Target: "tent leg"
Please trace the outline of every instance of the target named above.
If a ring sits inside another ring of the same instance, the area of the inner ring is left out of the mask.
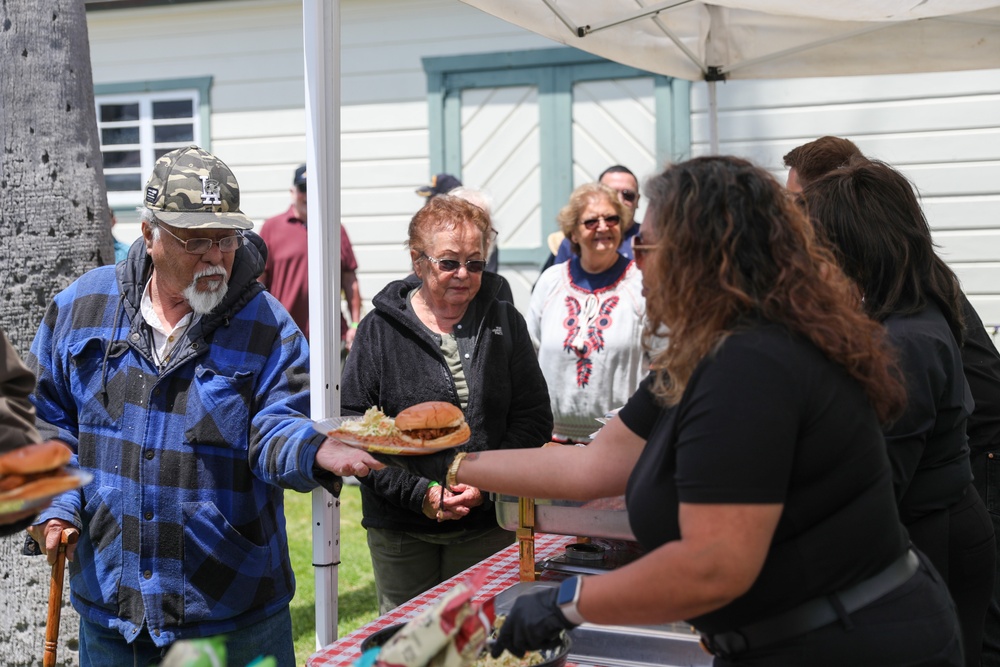
[[[340,0],[302,0],[304,49],[306,127],[306,160],[309,178],[308,218],[325,223],[308,225],[308,268],[309,286],[311,415],[317,419],[340,414],[340,321],[341,299],[340,226]],[[323,489],[313,491],[313,562],[315,566],[316,637],[319,646],[326,646],[337,638],[338,614],[337,565],[340,559],[339,502]]]
[[[717,81],[711,80],[707,81],[708,89],[709,136],[709,153],[716,156],[719,152],[718,119],[718,109],[716,85]]]

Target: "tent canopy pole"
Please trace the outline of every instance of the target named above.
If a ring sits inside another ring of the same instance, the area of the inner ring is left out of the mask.
[[[339,416],[341,266],[340,259],[340,103],[339,0],[303,0],[303,21],[306,116],[306,161],[309,184],[308,218],[315,223],[307,225],[310,335],[310,376],[311,416],[316,419]],[[326,646],[336,640],[338,623],[337,568],[340,559],[339,502],[322,488],[313,491],[313,559],[315,579],[316,647]]]

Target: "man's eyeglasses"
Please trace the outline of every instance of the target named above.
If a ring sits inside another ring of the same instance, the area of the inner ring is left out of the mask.
[[[197,255],[203,255],[210,251],[213,245],[218,245],[221,252],[228,253],[236,251],[245,241],[245,237],[240,233],[224,237],[220,239],[216,240],[209,238],[197,238],[184,240],[168,230],[162,223],[158,228],[165,232],[182,244],[186,252]]]
[[[441,271],[450,273],[455,271],[464,266],[469,273],[479,273],[483,272],[487,264],[486,260],[476,259],[463,262],[451,259],[441,259],[429,256],[424,252],[423,257],[436,264]]]
[[[634,256],[636,260],[641,260],[647,252],[650,252],[656,248],[655,245],[646,244],[640,232],[634,235],[631,239],[631,245]]]
[[[635,202],[638,196],[638,192],[628,189],[624,189],[619,191],[618,191],[622,199],[627,202],[631,203]]]
[[[579,223],[589,230],[593,230],[596,229],[600,221],[604,221],[607,227],[613,227],[619,224],[620,220],[620,216],[616,215],[609,216],[599,216],[595,218],[584,220]]]

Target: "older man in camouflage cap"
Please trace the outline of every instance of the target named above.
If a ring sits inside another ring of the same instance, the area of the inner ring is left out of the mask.
[[[362,451],[352,450],[315,432],[309,419],[308,346],[285,309],[257,281],[267,250],[240,209],[239,186],[230,169],[215,156],[191,145],[160,157],[146,186],[141,214],[144,244],[134,244],[126,261],[90,271],[53,299],[27,360],[39,379],[33,399],[42,435],[64,441],[74,450],[74,462],[95,475],[92,484],[57,497],[31,530],[53,558],[63,528],[74,526],[81,531],[71,575],[71,600],[81,617],[80,656],[81,665],[150,664],[176,639],[226,634],[230,665],[245,665],[261,654],[275,655],[279,665],[294,665],[289,606],[294,590],[283,512],[283,488],[307,492],[320,484],[339,494],[341,475],[364,475],[381,465]]]

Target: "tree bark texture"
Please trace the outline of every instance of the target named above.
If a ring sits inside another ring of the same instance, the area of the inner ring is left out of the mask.
[[[22,356],[26,355],[45,310],[54,295],[87,270],[113,261],[114,255],[95,114],[89,44],[83,0],[0,0],[0,260],[0,323]],[[24,535],[0,539],[0,664],[7,666],[42,665],[50,568],[43,557],[21,556]],[[67,575],[58,646],[58,664],[77,665],[78,617],[70,606]]]

